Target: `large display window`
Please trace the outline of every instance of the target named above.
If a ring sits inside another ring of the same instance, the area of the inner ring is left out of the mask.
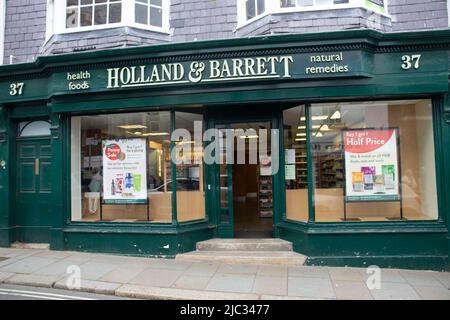
[[[315,220],[319,222],[362,221],[431,220],[438,219],[433,121],[431,100],[407,100],[402,101],[387,101],[340,103],[312,104],[310,111],[310,139],[313,167]]]
[[[284,137],[285,174],[286,200],[286,218],[292,220],[304,222],[308,222],[308,176],[307,153],[307,144],[306,109],[305,105],[300,105],[283,111]]]
[[[177,220],[181,222],[201,219],[205,218],[205,200],[203,172],[203,118],[202,114],[189,113],[183,112],[175,112],[175,125],[176,129],[181,130],[179,135],[174,136],[176,159],[176,188],[177,210]]]

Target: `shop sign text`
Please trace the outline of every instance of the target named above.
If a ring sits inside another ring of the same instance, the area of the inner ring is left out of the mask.
[[[262,79],[291,78],[291,68],[293,61],[293,56],[270,56],[268,57],[240,58],[219,60],[199,61],[194,61],[188,64],[178,63],[172,63],[162,64],[112,68],[107,68],[108,80],[107,88],[133,87],[159,85],[208,82],[241,80]]]

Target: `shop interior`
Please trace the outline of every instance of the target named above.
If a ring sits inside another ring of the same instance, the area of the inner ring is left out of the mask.
[[[245,163],[238,162],[237,147],[235,148],[234,163],[232,166],[233,194],[233,203],[234,233],[236,238],[268,238],[273,236],[273,201],[271,168],[264,154],[254,153],[252,160],[250,155],[259,144],[260,136],[265,133],[259,129],[267,130],[267,153],[270,157],[270,122],[252,122],[250,123],[237,123],[230,125],[233,130],[239,129],[244,130],[247,134],[236,134],[236,141],[245,142]]]

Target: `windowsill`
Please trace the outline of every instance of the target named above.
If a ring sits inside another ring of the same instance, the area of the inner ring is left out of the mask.
[[[102,30],[117,28],[124,27],[130,27],[146,31],[164,34],[165,35],[170,35],[170,31],[167,29],[157,27],[153,27],[144,25],[137,23],[114,23],[116,24],[111,24],[95,26],[82,27],[72,28],[57,31],[53,34],[68,34],[86,32]]]
[[[391,20],[391,16],[389,14],[380,12],[373,9],[369,7],[358,5],[342,5],[338,7],[332,6],[334,7],[328,7],[330,6],[317,8],[306,7],[302,8],[300,7],[280,8],[270,12],[266,12],[262,14],[244,22],[239,23],[233,31],[234,32],[267,16],[273,14],[284,14],[304,12],[330,11],[335,10],[352,9],[356,9],[358,8],[366,10],[387,18]]]

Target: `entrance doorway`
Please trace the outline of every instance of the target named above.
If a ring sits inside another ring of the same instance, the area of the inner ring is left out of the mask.
[[[50,136],[50,124],[46,121],[37,120],[39,121],[20,122],[18,126],[18,137],[16,143],[16,170],[15,189],[16,193],[15,210],[15,220],[17,228],[16,240],[20,242],[33,243],[48,243],[50,239],[50,235],[52,204],[52,192],[51,181],[52,159]]]
[[[229,223],[228,237],[243,238],[266,238],[273,237],[273,201],[272,178],[270,167],[270,151],[271,147],[270,134],[271,125],[269,121],[263,122],[233,123],[219,128],[225,132],[230,129],[235,132],[233,162],[220,164],[219,176],[220,182],[220,221],[222,225]],[[266,133],[266,140],[267,152],[258,152],[261,135]],[[222,156],[225,156],[226,152],[221,146]],[[227,142],[223,141],[222,146],[226,146]],[[244,133],[240,133],[236,130],[243,130]],[[242,158],[245,153],[245,162]],[[244,145],[246,150],[241,150]]]

